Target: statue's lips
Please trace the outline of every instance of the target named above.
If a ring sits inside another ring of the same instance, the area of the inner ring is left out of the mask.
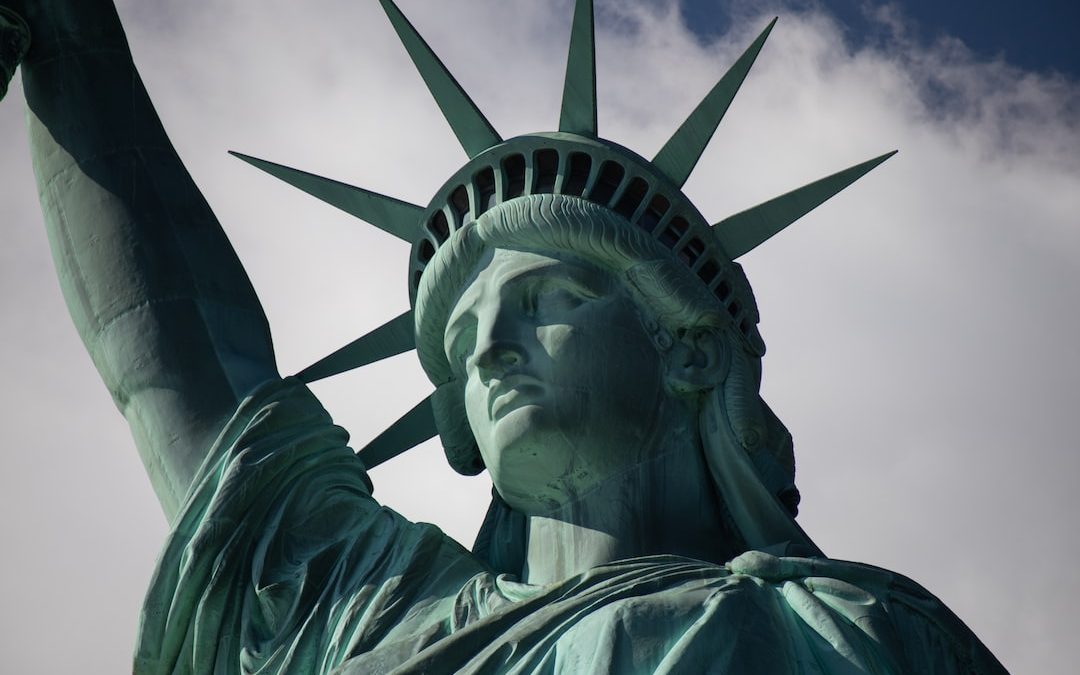
[[[504,416],[511,411],[536,400],[543,392],[543,388],[540,382],[534,378],[526,375],[516,374],[507,377],[490,389],[488,397],[488,411],[489,419],[496,420]]]

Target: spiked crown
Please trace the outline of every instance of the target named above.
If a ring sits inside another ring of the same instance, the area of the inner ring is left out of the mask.
[[[722,305],[748,350],[761,357],[765,347],[757,330],[758,314],[750,288],[736,260],[870,171],[895,152],[860,163],[710,225],[681,190],[711,138],[777,20],[771,22],[706,96],[651,162],[628,149],[598,136],[593,0],[576,0],[559,129],[503,140],[443,64],[391,0],[379,0],[393,26],[470,160],[444,184],[425,208],[340,182],[238,153],[233,154],[268,173],[411,244],[408,284],[411,308],[427,264],[450,237],[496,205],[527,195],[554,194],[577,196],[615,211],[669,250],[673,263],[686,267]],[[297,374],[307,384],[415,348],[414,317],[411,309]],[[369,469],[438,434],[430,395],[359,452]]]

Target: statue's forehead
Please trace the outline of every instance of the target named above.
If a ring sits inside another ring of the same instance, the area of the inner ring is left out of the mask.
[[[527,251],[507,248],[488,249],[480,258],[458,294],[446,325],[452,325],[461,315],[502,297],[506,290],[531,283],[538,279],[550,278],[569,281],[600,292],[610,290],[612,278],[609,272],[580,258],[564,253]]]

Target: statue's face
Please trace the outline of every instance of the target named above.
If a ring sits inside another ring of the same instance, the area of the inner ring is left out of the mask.
[[[502,497],[515,509],[531,514],[544,513],[581,496],[606,479],[645,459],[656,438],[659,412],[666,395],[663,360],[643,324],[638,309],[622,285],[607,272],[577,259],[498,249],[484,256],[450,314],[445,335],[446,354],[465,383],[467,417],[483,458]]]

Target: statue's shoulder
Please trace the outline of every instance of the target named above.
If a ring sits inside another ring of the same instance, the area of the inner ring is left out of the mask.
[[[1007,674],[1006,670],[966,625],[939,599],[924,587],[904,575],[868,564],[819,557],[809,558],[775,556],[761,551],[751,551],[738,556],[725,566],[730,573],[754,577],[773,586],[803,623],[830,642],[855,632],[880,646],[883,655],[907,672],[933,673],[948,672],[979,674]]]

